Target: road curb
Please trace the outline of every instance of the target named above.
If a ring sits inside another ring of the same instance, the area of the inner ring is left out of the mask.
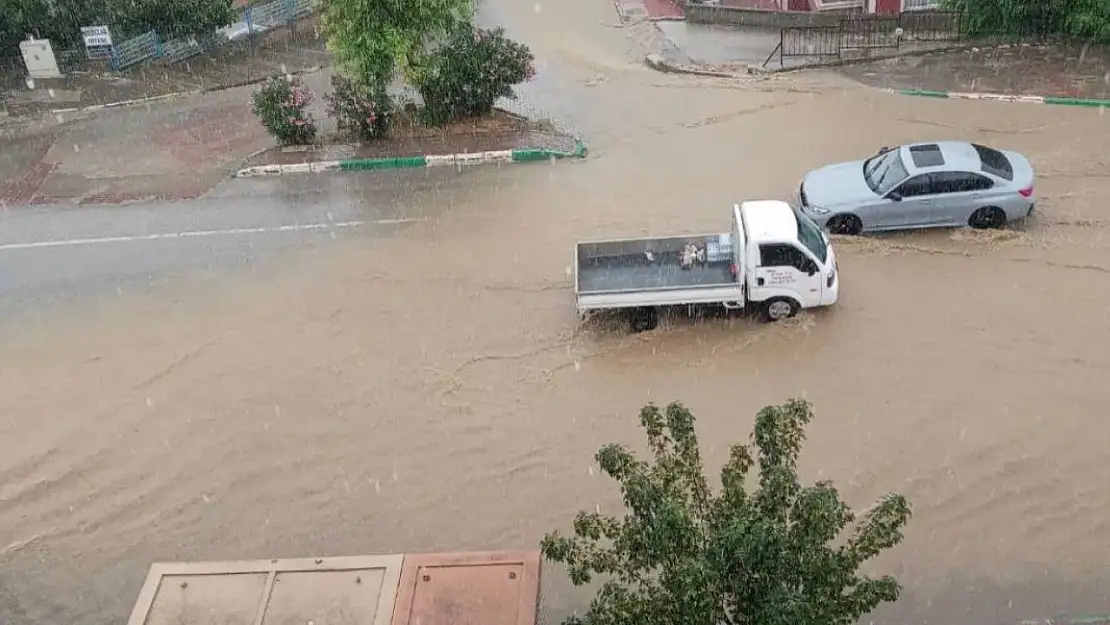
[[[281,74],[274,74],[223,85],[218,85],[192,90],[177,92],[155,96],[87,106],[58,109],[51,109],[50,114],[57,114],[83,112],[131,106],[170,100],[182,97],[222,91],[261,83]],[[315,73],[322,70],[324,66],[318,65],[302,70],[291,72],[285,75],[295,76]]]
[[[890,92],[900,95],[946,99],[973,100],[1008,102],[1068,106],[1095,108],[1110,108],[1110,100],[1098,99],[1071,98],[1067,97],[1030,95],[1017,95],[993,93],[955,92],[929,90],[907,89],[891,89]]]
[[[767,68],[755,65],[744,65],[745,73],[739,74],[705,69],[691,65],[680,65],[663,60],[658,54],[648,55],[645,59],[646,66],[661,72],[736,79],[748,76],[761,76],[765,77],[777,74],[796,73],[812,70],[831,69],[901,58],[925,56],[931,54],[952,52],[967,49],[973,46],[960,44],[929,49],[903,51],[852,58],[846,58],[805,64],[800,66]]]
[[[261,177],[340,171],[369,171],[395,169],[451,166],[458,167],[486,164],[506,164],[558,160],[574,158],[581,159],[587,155],[588,149],[581,140],[576,140],[575,148],[571,152],[543,149],[506,150],[440,155],[424,155],[411,157],[337,160],[300,163],[283,165],[264,165],[248,167],[239,170],[232,176],[236,178]]]
[[[646,66],[654,70],[664,73],[691,75],[709,77],[735,79],[740,79],[749,77],[758,73],[749,69],[747,74],[735,74],[710,70],[706,70],[693,66],[675,64],[665,60],[659,54],[649,54],[643,59]]]

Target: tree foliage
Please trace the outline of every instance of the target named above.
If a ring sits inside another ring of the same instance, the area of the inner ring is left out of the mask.
[[[947,0],[947,7],[965,13],[969,32],[974,35],[1064,36],[1110,43],[1110,0]]]
[[[391,96],[384,87],[379,85],[373,86],[355,82],[344,76],[336,74],[331,77],[332,92],[325,95],[328,114],[336,120],[338,133],[361,140],[369,140],[384,139],[388,134],[394,117],[394,105]]]
[[[297,76],[277,76],[269,79],[258,89],[252,93],[252,111],[270,134],[276,138],[281,145],[303,145],[312,143],[316,139],[317,125],[307,108],[314,98],[313,92]]]
[[[234,22],[236,17],[231,0],[49,0],[0,0],[0,55],[18,55],[18,43],[29,35],[50,39],[56,49],[82,46],[81,28],[85,26],[108,25],[116,43],[127,37],[155,29],[164,40],[191,35],[203,35]]]
[[[891,577],[870,578],[859,574],[860,565],[901,541],[911,508],[904,497],[887,494],[857,520],[829,481],[803,487],[796,466],[813,409],[806,401],[796,400],[759,411],[750,444],[734,444],[721,474],[721,489],[714,493],[704,474],[692,413],[676,402],[662,410],[650,404],[640,414],[653,460],[639,460],[625,447],[613,444],[603,447],[595,457],[603,471],[619,482],[627,512],[623,519],[585,511],[576,515],[573,538],[549,533],[540,545],[546,558],[567,565],[572,583],[582,586],[597,577],[605,580],[585,615],[567,621],[583,625],[850,625],[882,603],[896,600],[902,587]],[[749,485],[749,472],[758,466],[758,480]]]
[[[505,36],[503,28],[477,29],[467,26],[452,33],[447,42],[426,57],[415,84],[424,102],[423,114],[426,121],[437,126],[453,119],[482,116],[491,113],[497,100],[501,98],[515,98],[514,86],[534,77],[534,58],[528,47]]]
[[[319,4],[323,32],[338,63],[348,76],[367,84],[388,84],[398,69],[407,73],[416,65],[426,46],[433,39],[441,37],[470,22],[473,12],[472,0],[320,0]]]

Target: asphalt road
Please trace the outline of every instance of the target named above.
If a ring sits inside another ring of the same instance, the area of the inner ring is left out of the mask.
[[[404,226],[433,218],[440,207],[419,204],[412,199],[464,184],[474,171],[436,170],[405,171],[230,180],[202,199],[169,203],[145,203],[120,206],[61,207],[46,206],[15,209],[0,219],[0,321],[33,312],[43,306],[141,291],[196,272],[219,275],[251,268],[283,252],[352,235],[371,237],[387,235]]]
[[[143,291],[198,272],[216,276],[251,268],[284,252],[346,236],[386,236],[401,226],[434,217],[427,212],[444,209],[433,200],[440,191],[464,189],[476,170],[437,169],[357,173],[338,173],[226,181],[203,198],[188,201],[139,203],[121,206],[53,206],[21,207],[0,215],[0,325],[50,306]],[[605,107],[584,107],[592,90],[582,82],[581,69],[542,64],[535,79],[519,88],[520,99],[500,103],[507,109],[535,118],[550,120],[564,131],[588,137],[613,129]],[[481,18],[491,25],[504,23],[505,17],[497,6],[483,6]]]

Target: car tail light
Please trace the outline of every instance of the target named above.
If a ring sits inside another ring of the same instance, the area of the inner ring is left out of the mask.
[[[1029,186],[1021,189],[1020,188],[1019,193],[1022,197],[1027,198],[1032,197],[1033,193],[1034,193],[1034,189],[1033,184]]]

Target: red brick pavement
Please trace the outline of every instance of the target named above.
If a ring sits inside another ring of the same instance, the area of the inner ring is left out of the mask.
[[[648,15],[649,19],[655,20],[662,19],[681,19],[685,17],[681,7],[671,0],[641,0]]]
[[[229,156],[249,152],[266,134],[246,105],[232,105],[216,109],[188,111],[181,119],[155,133],[155,143],[187,167],[203,167],[222,162]]]
[[[31,203],[35,195],[50,174],[57,168],[57,164],[42,161],[56,142],[56,135],[45,135],[28,139],[26,158],[22,170],[15,176],[0,182],[0,207],[6,208]]]

